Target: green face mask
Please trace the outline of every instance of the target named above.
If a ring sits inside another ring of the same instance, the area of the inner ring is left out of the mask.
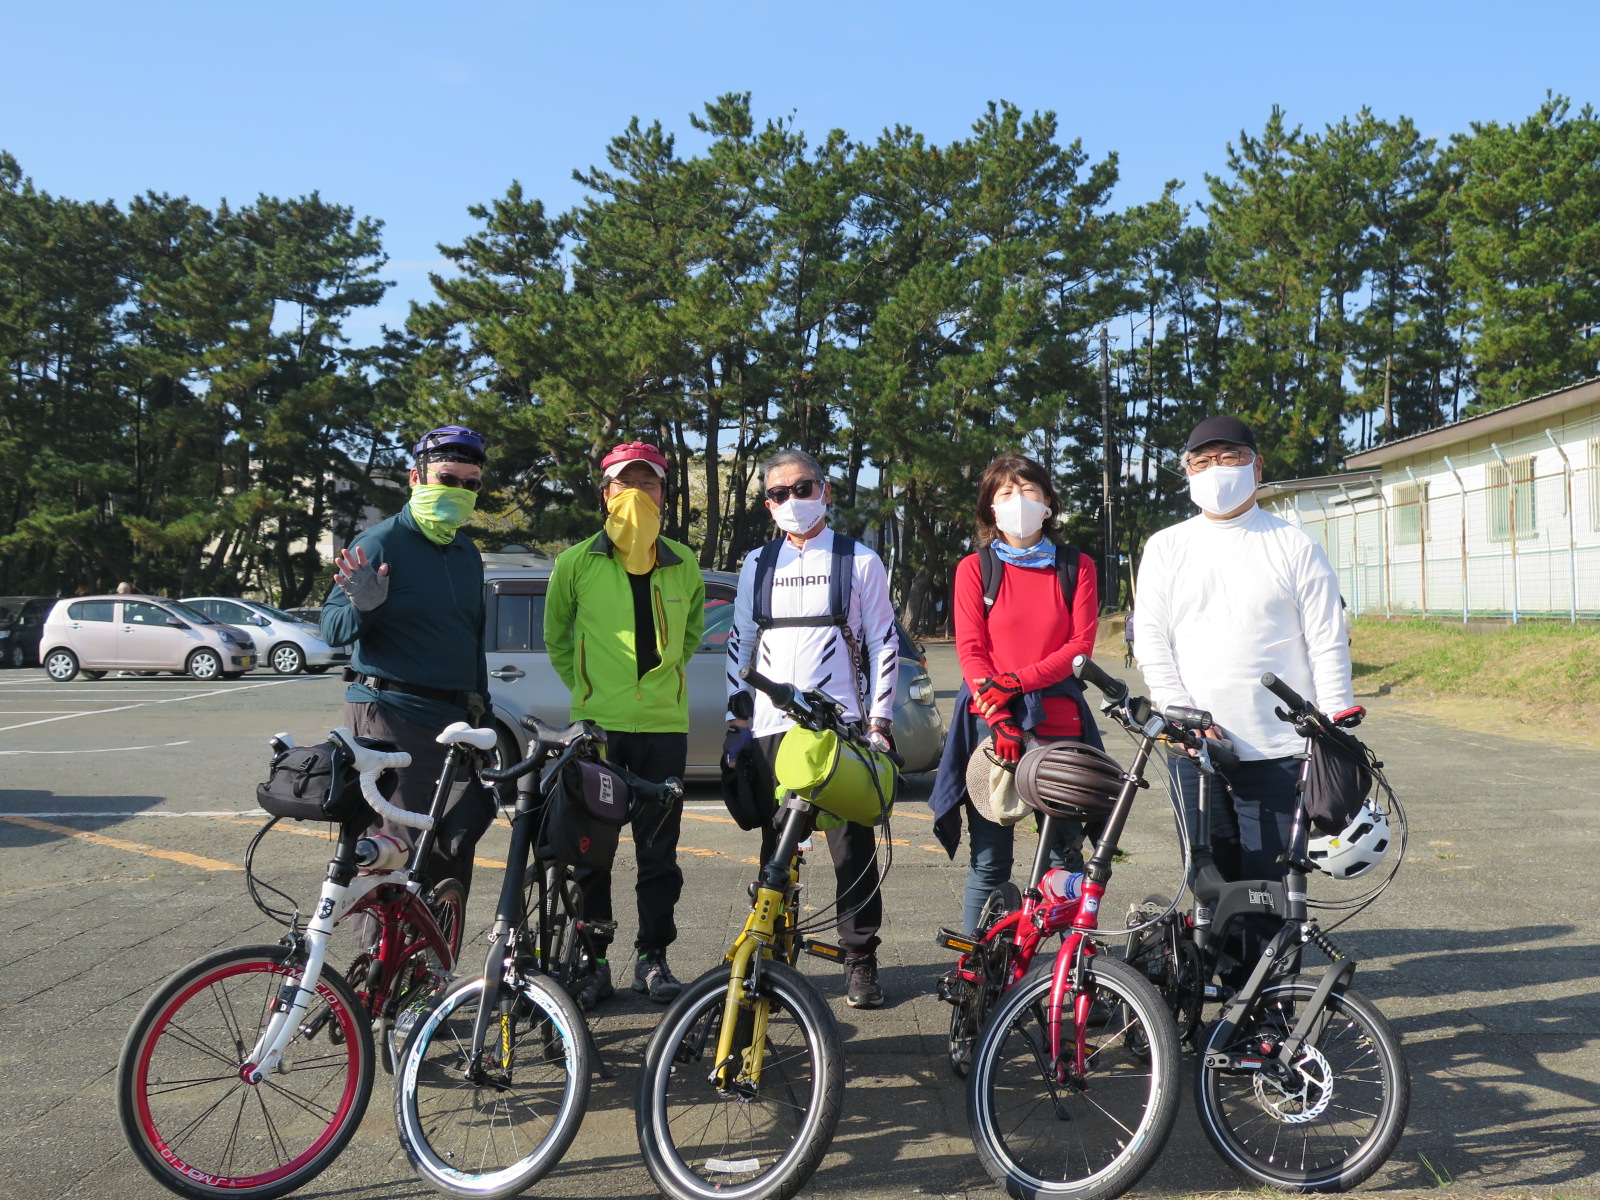
[[[445,545],[452,541],[459,527],[475,510],[477,494],[467,489],[434,484],[414,486],[407,506],[419,527],[429,539],[437,544]]]

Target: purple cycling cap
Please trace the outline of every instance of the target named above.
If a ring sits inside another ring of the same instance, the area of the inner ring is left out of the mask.
[[[447,425],[428,432],[414,445],[413,456],[418,459],[425,457],[450,461],[450,456],[459,455],[461,461],[482,465],[486,458],[486,442],[482,435],[466,427],[457,425]]]

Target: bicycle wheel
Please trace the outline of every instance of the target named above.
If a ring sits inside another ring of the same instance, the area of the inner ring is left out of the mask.
[[[368,1014],[347,983],[326,966],[297,1033],[285,1049],[280,1066],[256,1085],[246,1082],[241,1073],[275,1003],[293,977],[286,947],[261,945],[216,951],[178,972],[150,999],[132,1025],[120,1056],[117,1091],[119,1116],[129,1144],[146,1171],[172,1191],[202,1200],[241,1195],[261,1200],[289,1193],[313,1179],[342,1151],[362,1119],[371,1090],[374,1059]]]
[[[411,1030],[424,1011],[431,1005],[434,995],[446,980],[442,963],[430,949],[414,955],[397,981],[391,997],[393,1019],[388,1021],[382,1049],[381,1064],[386,1073],[392,1074]],[[464,886],[455,878],[446,878],[431,888],[423,901],[451,950],[452,963],[459,959],[464,930],[466,895]],[[421,936],[407,924],[403,939],[409,943]]]
[[[1204,1000],[1205,971],[1200,951],[1182,932],[1182,917],[1174,912],[1128,936],[1123,959],[1154,987],[1175,1018],[1179,1043],[1191,1041],[1199,1029]],[[1129,907],[1128,925],[1144,924],[1171,907],[1168,897],[1153,893],[1140,905]]]
[[[477,1081],[469,1077],[472,1034],[485,990],[481,974],[454,982],[418,1022],[403,1052],[396,1077],[395,1116],[403,1148],[419,1176],[438,1190],[460,1197],[500,1197],[522,1192],[559,1162],[573,1140],[585,1112],[590,1078],[589,1048],[581,1013],[562,987],[540,975],[522,976],[514,993],[503,990],[501,1011],[490,1027],[491,1041],[483,1048]]]
[[[1103,953],[1090,958],[1083,970],[1093,1005],[1087,1036],[1087,1073],[1080,1078],[1071,1070],[1072,1018],[1068,1010],[1062,1035],[1067,1071],[1065,1080],[1052,1080],[1047,1017],[1054,963],[1041,963],[1003,997],[977,1043],[967,1089],[969,1126],[982,1164],[995,1181],[1020,1200],[1051,1196],[1093,1200],[1120,1195],[1139,1179],[1163,1148],[1176,1117],[1180,1069],[1179,1052],[1169,1013],[1154,990],[1127,965]]]
[[[1007,881],[991,892],[980,912],[976,934],[980,944],[970,957],[979,977],[974,980],[960,979],[955,990],[948,1042],[948,1061],[956,1077],[965,1078],[970,1070],[973,1045],[988,1013],[1004,989],[1006,975],[1011,965],[1011,951],[1014,940],[1009,934],[987,941],[989,932],[998,921],[1021,907],[1021,891],[1014,883]]]
[[[638,1135],[644,1162],[659,1190],[675,1200],[786,1200],[804,1185],[826,1154],[841,1110],[844,1072],[837,1025],[825,1001],[802,974],[778,961],[762,961],[756,1002],[768,1005],[768,1026],[760,1051],[759,1084],[740,1083],[722,1092],[710,1081],[731,969],[723,965],[688,985],[669,1007],[647,1045],[637,1101]],[[750,1058],[753,1009],[741,1012],[742,1046],[736,1033],[733,1052]]]
[[[1328,1018],[1320,1034],[1302,1046],[1285,1081],[1257,1069],[1231,1071],[1211,1066],[1206,1059],[1212,1053],[1259,1058],[1274,1052],[1314,995],[1315,979],[1293,977],[1266,989],[1225,1044],[1214,1033],[1205,1048],[1196,1079],[1197,1108],[1208,1139],[1227,1162],[1260,1182],[1291,1191],[1347,1191],[1367,1179],[1390,1157],[1402,1133],[1409,1113],[1409,1077],[1399,1040],[1372,1002],[1353,990],[1331,995],[1323,1008]]]

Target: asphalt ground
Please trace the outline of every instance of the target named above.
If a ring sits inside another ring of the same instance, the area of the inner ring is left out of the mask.
[[[341,686],[335,678],[254,676],[212,686],[164,676],[54,684],[35,670],[0,673],[0,990],[0,1198],[164,1197],[126,1149],[115,1115],[114,1082],[118,1049],[139,1007],[170,973],[217,947],[274,940],[278,931],[249,904],[239,865],[260,818],[250,815],[268,735],[281,729],[312,741],[339,719]],[[1362,963],[1355,984],[1379,1003],[1403,1036],[1415,1087],[1408,1134],[1369,1190],[1384,1193],[1493,1191],[1496,1195],[1585,1196],[1600,1192],[1600,995],[1597,991],[1593,876],[1598,834],[1593,751],[1455,728],[1386,699],[1374,699],[1366,736],[1382,753],[1408,807],[1412,835],[1405,868],[1388,894],[1333,937]],[[806,1194],[867,1196],[996,1195],[966,1139],[962,1090],[944,1063],[948,1009],[931,992],[950,955],[932,942],[937,926],[958,921],[965,862],[950,863],[933,840],[924,780],[911,781],[895,821],[881,964],[890,1004],[876,1012],[849,1010],[838,970],[810,957],[802,965],[834,1003],[850,1067],[844,1113],[829,1155]],[[591,1022],[616,1080],[593,1086],[586,1121],[565,1161],[529,1192],[548,1197],[654,1196],[635,1144],[632,1098],[643,1045],[661,1010],[624,988]],[[685,980],[713,966],[741,923],[756,841],[727,820],[710,789],[691,789],[680,850],[687,879],[670,961]],[[340,1160],[299,1195],[342,1198],[425,1196],[394,1140],[389,1078],[380,1073],[362,1129]],[[1153,789],[1133,816],[1106,912],[1177,883],[1170,814]],[[1146,1194],[1212,1194],[1245,1188],[1202,1138],[1186,1091],[1175,1137],[1137,1190]],[[264,876],[305,900],[316,892],[328,852],[316,829],[287,827],[267,837],[258,861]],[[507,831],[497,826],[482,841],[468,936],[487,926]],[[956,680],[950,647],[930,648],[946,712]],[[811,901],[832,899],[825,872],[811,868]],[[617,908],[626,940],[634,921],[622,887]],[[617,875],[632,867],[625,840]],[[1019,837],[1019,874],[1029,852]]]

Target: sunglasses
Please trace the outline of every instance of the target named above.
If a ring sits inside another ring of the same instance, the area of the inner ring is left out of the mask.
[[[462,488],[476,493],[481,492],[483,482],[481,478],[463,478],[452,473],[447,473],[431,469],[430,473],[435,481],[445,486],[450,487]]]
[[[799,480],[790,485],[776,486],[766,489],[765,495],[774,504],[781,505],[787,502],[791,495],[799,499],[807,499],[811,497],[814,489],[819,488],[823,481],[813,478]]]

